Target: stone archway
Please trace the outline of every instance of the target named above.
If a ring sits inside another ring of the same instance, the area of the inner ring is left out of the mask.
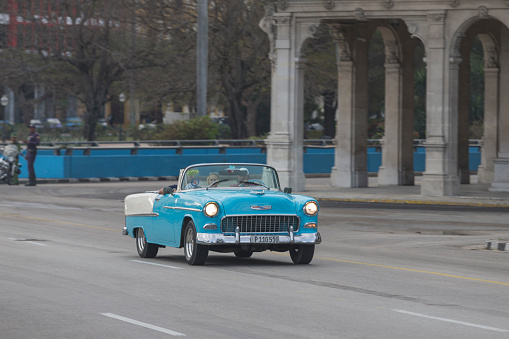
[[[421,40],[425,49],[427,89],[426,96],[426,169],[421,180],[421,194],[432,196],[458,195],[460,178],[465,174],[457,172],[463,160],[460,150],[464,148],[459,132],[463,130],[459,118],[464,110],[459,91],[462,71],[461,37],[468,37],[468,28],[477,21],[489,22],[495,19],[501,23],[499,41],[495,38],[499,59],[498,92],[504,93],[509,91],[509,11],[506,3],[501,1],[486,1],[481,4],[463,1],[327,1],[278,0],[270,1],[272,12],[266,19],[270,19],[269,37],[273,38],[273,51],[271,55],[273,63],[271,121],[271,132],[267,141],[268,161],[280,171],[283,184],[292,186],[297,190],[305,189],[302,161],[302,106],[303,60],[300,50],[313,25],[325,23],[335,27],[333,35],[339,50],[338,69],[340,80],[338,86],[338,126],[336,141],[335,164],[331,172],[331,184],[338,187],[367,187],[366,150],[366,64],[367,44],[371,36],[369,32],[393,20],[404,21],[408,34]],[[509,106],[509,96],[498,95],[497,106],[498,117],[495,123],[498,135],[494,164],[492,190],[509,190],[509,133],[500,133],[509,129],[509,115],[500,109]],[[409,181],[401,162],[401,156],[392,154],[393,161],[386,161],[384,167],[393,162],[386,170],[393,174],[383,176],[390,183],[404,184]],[[401,34],[397,33],[398,41],[387,32],[387,47],[395,40],[404,45]],[[401,152],[401,146],[394,150],[387,148],[388,152]],[[406,60],[403,51],[402,60]]]
[[[458,88],[458,93],[468,93],[469,61],[469,53],[473,39],[478,37],[482,45],[484,57],[484,130],[482,142],[481,162],[478,172],[478,182],[491,184],[491,190],[500,191],[509,191],[509,139],[503,132],[503,126],[509,126],[509,119],[503,109],[509,102],[504,95],[504,87],[509,79],[508,69],[509,65],[509,55],[507,51],[509,47],[509,29],[500,21],[486,15],[480,15],[465,21],[458,31],[452,55],[459,59],[461,63]],[[468,161],[467,153],[468,145],[467,131],[468,127],[468,95],[460,95],[458,99],[459,123],[458,161],[461,183],[467,183],[465,171]]]

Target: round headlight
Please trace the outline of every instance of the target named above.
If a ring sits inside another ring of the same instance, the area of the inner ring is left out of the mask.
[[[318,204],[314,201],[308,201],[304,206],[304,212],[308,215],[312,216],[316,214],[318,211]]]
[[[206,204],[203,210],[205,215],[209,217],[214,217],[218,214],[219,210],[219,206],[214,202],[210,202]]]

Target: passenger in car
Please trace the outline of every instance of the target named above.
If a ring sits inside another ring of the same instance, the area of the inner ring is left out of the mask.
[[[217,172],[211,172],[207,178],[207,185],[209,186],[216,181],[217,181],[219,180],[219,176]]]

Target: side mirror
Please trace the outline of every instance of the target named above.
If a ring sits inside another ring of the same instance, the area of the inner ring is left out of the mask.
[[[173,194],[173,188],[171,187],[164,187],[163,190],[163,195],[172,194]]]
[[[290,194],[291,192],[292,194],[292,188],[290,187],[285,187],[284,189],[284,193]]]

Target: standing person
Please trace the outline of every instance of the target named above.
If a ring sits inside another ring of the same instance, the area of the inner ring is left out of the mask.
[[[36,177],[34,168],[34,164],[37,153],[37,147],[40,143],[40,135],[36,131],[35,125],[29,125],[30,133],[26,142],[27,146],[27,153],[26,157],[29,175],[29,182],[24,186],[36,186]]]

